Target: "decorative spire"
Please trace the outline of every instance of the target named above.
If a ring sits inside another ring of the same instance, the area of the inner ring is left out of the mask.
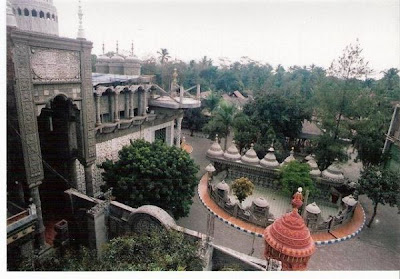
[[[83,14],[81,4],[81,0],[79,0],[78,16],[79,20],[79,25],[77,38],[80,39],[85,39],[85,33],[83,28],[82,21]]]
[[[7,1],[7,5],[6,10],[7,14],[6,25],[9,26],[17,27],[16,19],[14,14],[12,10],[11,2],[9,1]]]
[[[133,58],[134,54],[134,45],[132,40],[131,45],[131,55]]]
[[[105,53],[105,49],[104,40],[102,46],[103,56]]]
[[[116,53],[118,54],[119,53],[119,49],[118,40],[116,42]]]

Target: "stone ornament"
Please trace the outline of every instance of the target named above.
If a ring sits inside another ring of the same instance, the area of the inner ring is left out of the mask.
[[[81,77],[80,72],[80,63],[79,52],[75,51],[70,51],[54,49],[32,48],[31,51],[32,52],[31,59],[32,76],[33,82],[52,82],[56,81],[63,82],[79,82]]]
[[[307,163],[310,167],[311,168],[310,172],[309,172],[311,176],[319,176],[321,175],[321,171],[320,171],[316,162],[313,156],[311,155],[307,156],[306,158],[310,156],[309,161],[308,159]]]
[[[245,163],[254,164],[258,164],[260,161],[254,149],[253,150],[254,144],[252,143],[250,148],[241,158],[241,160]]]
[[[278,162],[274,153],[274,149],[272,144],[271,146],[268,150],[268,152],[260,162],[260,164],[264,167],[272,169],[275,169],[279,167],[279,162]]]
[[[235,141],[232,141],[232,145],[225,151],[224,156],[227,160],[236,161],[241,159],[241,156],[235,144]]]
[[[338,161],[339,160],[335,159],[334,163],[329,166],[326,170],[322,171],[322,177],[330,181],[338,182],[339,183],[343,183],[344,181],[344,176],[340,169],[337,167],[338,163]]]
[[[306,208],[305,208],[308,213],[315,214],[320,214],[321,212],[320,208],[319,208],[315,202],[312,203],[307,205]]]
[[[353,195],[351,195],[344,197],[342,200],[345,204],[351,207],[355,206],[356,205],[358,201],[354,199]]]
[[[218,142],[218,135],[216,135],[214,143],[211,146],[207,151],[207,156],[212,157],[222,157],[224,153],[219,143]]]
[[[294,148],[293,146],[290,152],[290,154],[281,164],[281,166],[283,166],[287,164],[292,161],[295,161],[296,160],[294,156]]]

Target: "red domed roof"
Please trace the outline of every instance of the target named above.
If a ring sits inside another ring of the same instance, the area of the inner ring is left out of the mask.
[[[264,239],[272,248],[286,255],[294,257],[309,257],[315,252],[315,245],[309,230],[306,226],[302,218],[295,209],[291,212],[286,214],[267,227],[264,232]]]

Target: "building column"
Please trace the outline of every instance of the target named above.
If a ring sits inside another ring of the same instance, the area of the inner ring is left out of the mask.
[[[119,92],[117,91],[115,91],[114,98],[114,106],[115,104],[114,113],[114,122],[119,122],[120,118],[119,120],[119,104],[118,100],[119,96]]]
[[[183,118],[183,116],[181,116],[176,119],[177,121],[176,139],[176,147],[180,148],[181,134],[181,126]]]
[[[134,116],[133,100],[133,98],[134,92],[130,91],[128,96],[129,100],[129,118],[133,118]]]
[[[108,96],[109,100],[110,116],[110,121],[113,122],[114,122],[114,117],[115,113],[114,112],[115,108],[114,101],[114,95],[111,94]]]
[[[124,108],[125,108],[124,112],[124,116],[125,118],[129,118],[130,110],[130,104],[129,106],[130,101],[129,94],[131,93],[127,92],[124,92],[124,98],[125,104]]]
[[[147,114],[147,105],[148,107],[147,102],[148,104],[147,95],[147,90],[143,90],[142,94],[143,110],[144,114],[143,112],[143,116],[146,116]]]
[[[101,116],[100,109],[100,101],[101,95],[95,93],[95,99],[96,115],[96,126],[101,126],[102,122],[101,124],[101,118],[100,114]]]
[[[85,164],[84,167],[85,181],[86,191],[86,195],[91,196],[89,197],[94,197],[94,188],[93,181],[92,168],[92,164]]]
[[[44,226],[42,213],[40,196],[39,191],[39,186],[43,183],[40,181],[31,186],[30,187],[30,195],[32,199],[32,201],[36,208],[37,220],[37,224],[38,228],[36,230],[36,238],[39,246],[39,250],[40,250],[44,249],[45,245],[45,226]]]

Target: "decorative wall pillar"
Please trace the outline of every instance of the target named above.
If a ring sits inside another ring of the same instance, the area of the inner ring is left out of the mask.
[[[182,86],[180,86],[180,101],[179,101],[181,105],[183,103],[184,89],[184,87]]]
[[[45,245],[45,228],[44,226],[42,213],[40,196],[39,191],[39,187],[41,184],[41,182],[38,182],[34,184],[29,186],[30,190],[30,195],[34,204],[36,207],[37,220],[37,224],[38,228],[34,231],[36,231],[36,237],[38,245],[40,250],[44,249]]]
[[[114,96],[114,122],[119,122],[120,118],[119,120],[119,104],[118,100],[120,92],[116,90]]]
[[[101,119],[100,115],[101,115],[100,109],[101,105],[100,107],[100,101],[101,95],[96,93],[95,94],[95,99],[96,115],[96,126],[101,126],[102,122],[101,124]]]
[[[180,148],[181,134],[181,126],[183,118],[183,116],[181,116],[176,119],[177,123],[176,140],[176,147]]]
[[[130,116],[130,92],[124,92],[125,107],[125,111],[124,116],[125,118],[129,118]]]
[[[92,164],[85,164],[84,167],[85,180],[86,190],[86,195],[91,196],[89,197],[94,197],[94,188],[93,181],[92,168]]]
[[[196,97],[197,100],[200,100],[201,96],[200,97],[201,93],[200,88],[200,84],[197,84]]]
[[[110,121],[113,122],[114,122],[115,117],[114,119],[115,114],[114,109],[115,111],[115,107],[114,102],[115,104],[114,96],[113,94],[109,94],[108,99],[109,97],[109,101],[110,117]]]
[[[134,117],[134,92],[132,91],[131,90],[129,94],[130,102],[129,117],[132,118]]]

